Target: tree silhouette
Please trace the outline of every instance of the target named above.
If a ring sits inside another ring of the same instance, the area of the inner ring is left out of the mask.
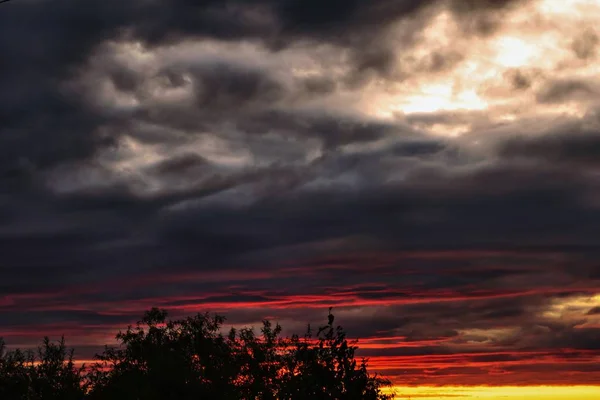
[[[284,399],[323,399],[368,400],[391,399],[391,395],[387,396],[382,393],[382,387],[391,385],[389,381],[370,375],[367,370],[367,362],[363,359],[358,366],[355,357],[356,348],[355,343],[348,343],[345,332],[340,326],[334,327],[334,317],[329,309],[328,324],[318,329],[316,343],[312,340],[312,332],[309,325],[307,332],[302,340],[297,336],[293,336],[291,342],[294,350],[288,353],[286,370],[285,384],[279,398]]]
[[[282,337],[282,328],[265,320],[259,334],[248,328],[221,333],[225,317],[202,314],[179,320],[168,320],[166,310],[152,309],[134,326],[116,335],[119,347],[105,347],[104,351],[96,356],[97,362],[86,370],[74,368],[73,353],[66,350],[64,340],[52,344],[46,337],[37,354],[17,350],[6,353],[4,344],[0,339],[0,398],[29,400],[62,399],[70,400],[83,399],[98,400],[111,399],[162,400],[215,399],[230,400],[383,400],[393,398],[381,392],[390,382],[368,372],[366,360],[356,360],[356,342],[348,342],[343,328],[334,325],[334,316],[329,312],[327,324],[319,328],[314,336],[310,327],[303,336]]]
[[[52,343],[47,336],[35,354],[33,351],[22,351],[18,349],[13,351],[7,351],[4,341],[0,338],[0,399],[29,400],[78,400],[85,398],[85,388],[83,376],[83,367],[76,369],[73,359],[73,350],[68,351],[63,337],[56,343]]]

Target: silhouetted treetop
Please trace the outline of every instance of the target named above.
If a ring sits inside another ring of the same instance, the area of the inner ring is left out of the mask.
[[[83,373],[83,367],[77,368],[73,360],[73,350],[68,351],[63,337],[56,343],[51,342],[46,336],[37,351],[22,351],[18,349],[13,351],[7,351],[4,341],[0,337],[0,399],[21,400],[78,400],[85,398],[86,384]]]
[[[32,400],[43,399],[99,399],[177,400],[198,399],[247,400],[296,400],[300,399],[333,400],[380,400],[393,398],[382,391],[390,382],[368,372],[366,359],[356,360],[356,343],[347,341],[343,328],[334,325],[334,316],[329,312],[327,324],[319,328],[315,336],[309,327],[303,336],[282,337],[282,327],[265,320],[258,334],[252,328],[232,329],[225,335],[222,329],[225,318],[218,315],[200,314],[180,320],[168,320],[166,311],[155,308],[145,313],[141,321],[116,335],[119,346],[109,347],[96,356],[97,362],[85,370],[74,368],[73,353],[67,351],[63,340],[55,344],[45,339],[37,354],[17,350],[8,352],[0,339],[0,398]]]

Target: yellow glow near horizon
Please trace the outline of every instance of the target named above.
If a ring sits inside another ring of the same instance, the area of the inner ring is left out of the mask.
[[[490,400],[515,400],[519,399],[538,400],[596,400],[600,398],[600,386],[510,386],[488,387],[479,386],[477,387],[457,386],[435,387],[430,386],[416,387],[410,387],[396,386],[394,388],[396,394],[395,400],[419,399],[436,400],[445,400],[449,399],[460,400],[485,399]]]

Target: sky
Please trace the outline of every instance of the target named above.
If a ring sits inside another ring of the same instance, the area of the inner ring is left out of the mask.
[[[308,322],[324,322],[329,306],[351,337],[360,338],[360,354],[369,358],[371,369],[390,378],[402,393],[415,399],[530,398],[548,400],[598,398],[600,377],[600,77],[600,3],[593,0],[200,0],[14,0],[0,5],[0,334],[14,348],[38,345],[43,335],[64,336],[81,359],[88,359],[150,307],[166,308],[173,317],[208,311],[226,315],[228,326],[259,326],[263,318],[275,319],[288,332],[303,332]]]

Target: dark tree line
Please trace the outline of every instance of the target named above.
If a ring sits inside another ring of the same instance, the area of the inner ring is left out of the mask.
[[[73,360],[73,350],[68,351],[63,338],[55,344],[46,338],[37,352],[17,350],[7,351],[4,343],[0,338],[0,399],[21,400],[98,400],[103,399],[164,400],[217,399],[228,400],[383,400],[393,398],[382,391],[390,382],[368,372],[366,361],[355,358],[356,343],[347,341],[343,328],[334,325],[334,317],[330,314],[326,325],[313,332],[310,327],[303,336],[282,337],[281,327],[264,320],[260,335],[250,329],[232,330],[226,335],[221,333],[224,317],[201,314],[181,320],[168,320],[165,310],[151,309],[137,325],[117,334],[118,347],[106,347],[103,353],[97,355],[95,365],[77,367]]]

